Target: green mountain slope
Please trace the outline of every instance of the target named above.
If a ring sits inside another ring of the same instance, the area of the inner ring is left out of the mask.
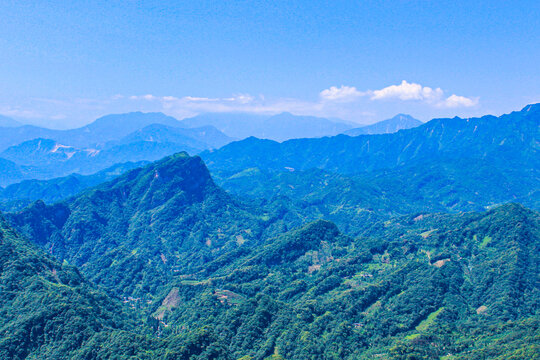
[[[112,332],[113,330],[133,328],[136,324],[124,311],[120,303],[109,298],[102,292],[95,289],[85,281],[74,267],[60,264],[54,259],[36,248],[9,228],[5,220],[0,218],[0,335],[0,358],[5,359],[17,359],[34,358],[45,359],[68,358],[68,354],[80,347],[93,336],[102,331]]]
[[[540,290],[538,280],[540,227],[538,214],[517,205],[507,205],[486,213],[471,213],[460,215],[419,214],[376,224],[357,240],[342,236],[332,223],[320,221],[258,245],[225,255],[206,265],[204,271],[179,279],[163,292],[162,299],[154,308],[154,316],[162,321],[167,332],[188,331],[193,327],[206,326],[220,333],[232,358],[248,355],[259,360],[276,353],[287,359],[321,358],[328,359],[370,359],[376,357],[397,359],[430,358],[465,359],[506,358],[529,359],[539,355],[538,340]]]
[[[83,278],[75,267],[66,263],[62,264],[36,247],[11,229],[4,219],[0,217],[0,358],[17,360],[28,359],[67,359],[71,360],[110,359],[200,359],[226,358],[225,352],[218,345],[210,345],[218,340],[214,334],[204,329],[197,329],[187,334],[181,334],[160,338],[153,329],[157,323],[153,318],[143,321],[141,316],[118,300],[111,298]]]
[[[9,215],[12,223],[24,233],[57,257],[79,267],[89,279],[120,295],[151,299],[153,294],[175,274],[187,273],[225,252],[235,248],[246,242],[250,243],[282,230],[284,223],[295,224],[294,220],[285,222],[277,210],[275,215],[242,204],[215,185],[201,159],[181,153],[144,167],[133,170],[109,182],[87,191],[69,201],[50,206],[39,201],[19,213]]]
[[[301,171],[265,171],[258,168],[251,168],[239,172],[214,170],[214,175],[218,184],[228,191],[242,197],[264,198],[270,201],[289,199],[302,209],[302,213],[314,219],[318,216],[335,222],[345,233],[354,234],[355,225],[360,224],[366,215],[385,217],[400,215],[421,211],[428,212],[440,211],[444,212],[479,211],[507,202],[518,202],[535,209],[540,209],[539,176],[537,169],[517,168],[495,164],[488,160],[473,160],[462,159],[429,162],[357,174],[338,174],[316,169]]]
[[[307,211],[286,198],[263,201],[257,206],[240,202],[215,185],[201,159],[181,153],[127,173],[63,203],[47,206],[41,202],[8,217],[13,225],[57,258],[77,266],[84,275],[113,296],[121,296],[147,323],[141,331],[149,333],[149,327],[164,340],[138,333],[115,332],[113,350],[103,349],[98,344],[111,336],[104,333],[93,335],[73,354],[92,357],[96,350],[104,357],[125,353],[125,342],[132,344],[131,353],[157,357],[167,353],[191,354],[201,359],[236,359],[247,355],[260,360],[277,353],[286,359],[305,358],[350,359],[380,357],[398,359],[452,356],[458,359],[506,358],[527,359],[538,355],[537,339],[538,321],[539,214],[517,204],[505,205],[484,213],[434,214],[430,210],[392,219],[352,217],[342,212],[342,224],[348,217],[358,236],[353,238],[341,234],[334,223],[320,220],[293,231],[286,231],[313,218],[333,215]],[[307,201],[322,188],[325,181],[336,182],[336,188],[349,179],[314,171],[317,183],[305,184],[298,189]],[[358,188],[349,206],[377,196],[377,188],[352,182],[349,186]],[[333,189],[314,202],[339,194]],[[384,210],[387,202],[379,197],[378,207]],[[287,186],[283,185],[283,194],[288,196]]]

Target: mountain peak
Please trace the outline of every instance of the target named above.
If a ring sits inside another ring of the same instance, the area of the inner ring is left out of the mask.
[[[535,112],[535,113],[540,111],[540,103],[536,103],[532,104],[529,104],[522,108],[520,112],[525,113],[530,113]]]
[[[99,186],[89,194],[106,192],[116,194],[121,193],[128,198],[137,199],[141,207],[147,209],[159,206],[172,199],[181,199],[180,203],[192,203],[202,201],[208,193],[212,192],[216,187],[206,166],[201,158],[197,156],[190,157],[186,152],[180,152],[150,164],[144,167],[132,170],[108,183]]]
[[[374,124],[362,127],[349,130],[343,133],[350,136],[366,135],[381,134],[393,133],[401,130],[413,128],[423,124],[421,121],[414,118],[411,115],[400,113],[389,119],[378,122]]]

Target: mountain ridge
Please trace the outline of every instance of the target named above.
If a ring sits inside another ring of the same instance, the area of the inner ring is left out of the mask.
[[[240,170],[253,167],[258,167],[265,170],[282,170],[287,167],[302,170],[313,168],[319,168],[342,173],[352,173],[394,167],[404,163],[419,162],[431,159],[447,157],[451,159],[461,156],[465,158],[480,158],[491,157],[496,161],[508,160],[526,162],[530,160],[532,165],[538,164],[538,147],[540,112],[540,105],[530,105],[526,111],[513,112],[499,117],[491,116],[467,119],[456,118],[450,119],[434,119],[418,127],[391,134],[373,135],[364,135],[353,137],[342,135],[317,139],[294,139],[280,143],[252,138],[229,144],[216,151],[206,151],[201,154],[211,169],[227,168],[231,170]]]
[[[288,112],[284,112],[279,114],[269,116],[261,115],[254,115],[242,113],[229,113],[225,114],[213,113],[202,114],[191,118],[183,119],[181,122],[190,127],[206,125],[210,125],[214,126],[232,138],[242,139],[254,136],[260,138],[268,138],[278,141],[282,141],[294,138],[317,137],[336,135],[352,127],[350,124],[319,117],[294,115]]]
[[[393,133],[401,130],[413,128],[419,126],[424,123],[416,119],[409,115],[405,114],[398,114],[392,118],[385,120],[369,125],[363,126],[358,128],[350,129],[342,133],[350,136],[367,135]]]

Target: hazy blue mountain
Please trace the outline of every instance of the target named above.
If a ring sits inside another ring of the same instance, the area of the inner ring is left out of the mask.
[[[424,123],[416,119],[409,115],[405,114],[398,114],[392,118],[378,122],[374,124],[356,128],[348,130],[342,133],[351,136],[365,135],[380,134],[387,134],[396,132],[400,130],[413,128],[419,126]]]
[[[68,160],[75,156],[76,158],[81,156],[80,154],[81,150],[73,147],[60,144],[53,140],[40,138],[38,138],[33,140],[27,141],[15,146],[10,147],[2,152],[0,156],[7,159],[22,165],[43,165]]]
[[[24,178],[24,173],[25,175],[27,169],[11,161],[1,158],[0,159],[0,186],[5,186],[5,185],[17,182]]]
[[[203,149],[218,148],[234,140],[212,126],[206,126],[194,128],[183,128],[173,127],[161,124],[152,124],[133,132],[117,141],[112,141],[106,144],[109,146],[120,144],[127,144],[135,142],[143,141],[163,143],[168,143],[183,144],[192,148],[203,150]]]
[[[23,142],[39,138],[54,140],[62,144],[80,148],[100,146],[109,141],[116,140],[126,136],[135,131],[153,124],[161,124],[173,127],[180,127],[182,126],[178,120],[160,113],[149,113],[135,112],[131,113],[108,115],[100,118],[89,124],[80,128],[67,130],[56,130],[27,125],[14,128],[8,127],[0,127],[0,152],[8,147],[17,145]]]
[[[445,159],[488,159],[503,166],[516,166],[537,171],[540,167],[539,145],[540,131],[540,104],[526,106],[523,110],[498,117],[493,116],[465,119],[458,118],[446,119],[435,119],[421,126],[391,134],[350,137],[345,135],[315,139],[296,139],[279,143],[274,141],[251,138],[229,144],[218,150],[205,152],[201,154],[211,169],[241,170],[254,167],[266,170],[283,170],[287,168],[299,170],[318,168],[341,173],[357,173]]]
[[[7,186],[6,188],[0,190],[0,202],[4,202],[4,208],[19,209],[23,206],[28,205],[32,202],[40,199],[50,204],[71,197],[84,190],[110,180],[130,170],[144,165],[146,162],[133,162],[117,164],[107,169],[91,175],[86,175],[72,174],[64,177],[47,180],[27,180]]]
[[[65,136],[76,137],[76,142],[79,147],[91,146],[97,144],[103,144],[109,141],[116,140],[124,137],[133,132],[153,124],[160,124],[172,127],[182,127],[181,123],[176,119],[159,112],[153,113],[132,112],[124,114],[113,114],[104,116],[81,128],[72,130],[67,130]],[[85,142],[85,139],[91,139],[91,142]],[[65,138],[60,140],[67,140]]]
[[[0,173],[0,187],[28,179],[38,179],[42,180],[65,176],[75,172],[84,175],[91,174],[104,169],[118,163],[144,161],[153,161],[177,152],[184,151],[195,154],[207,149],[212,149],[228,143],[231,139],[218,130],[211,126],[186,129],[154,123],[137,130],[117,140],[109,141],[94,147],[76,147],[58,141],[45,138],[32,139],[10,147],[1,152],[0,157],[10,162],[0,163],[0,170],[5,169],[4,173]],[[154,116],[147,120],[146,114],[139,114],[144,121],[158,121]],[[111,121],[115,123],[115,119],[102,119],[97,121],[99,125]],[[92,129],[101,129],[98,125]],[[93,130],[95,134],[87,136],[93,136],[99,133]],[[117,136],[121,132],[116,130]]]
[[[318,137],[335,135],[351,128],[351,125],[342,122],[311,116],[299,116],[288,113],[283,113],[272,116],[268,116],[245,114],[203,114],[180,121],[187,127],[193,127],[207,125],[212,125],[229,136],[234,138],[241,139],[253,136],[258,138],[269,139],[280,141],[296,138]]]
[[[258,115],[242,113],[205,113],[192,117],[181,120],[181,123],[186,127],[191,128],[205,126],[213,126],[228,136],[238,139],[242,139],[250,136],[257,131],[261,124],[269,117],[264,115]]]
[[[0,127],[0,151],[2,151],[9,147],[17,145],[23,142],[39,138],[52,139],[59,137],[62,131],[43,128],[38,127],[31,125],[25,125],[18,127]]]
[[[107,146],[103,149],[84,148],[82,149],[64,145],[50,139],[37,139],[24,142],[19,145],[11,147],[0,153],[0,157],[10,162],[4,165],[9,169],[13,169],[7,178],[0,174],[1,183],[5,185],[13,183],[14,174],[20,174],[19,182],[25,179],[50,179],[56,177],[66,176],[73,173],[78,173],[84,175],[92,174],[96,172],[119,163],[143,161],[153,161],[180,151],[188,151],[192,153],[199,153],[204,148],[196,148],[180,143],[161,142],[137,140]],[[18,165],[21,170],[16,173],[12,163]],[[197,142],[190,138],[190,143]]]
[[[0,128],[3,127],[19,127],[23,125],[19,122],[11,118],[6,116],[0,115]]]
[[[348,124],[336,122],[323,118],[311,116],[298,116],[285,112],[271,117],[265,120],[258,134],[254,134],[255,137],[282,141],[294,138],[311,138],[336,135],[352,127]]]

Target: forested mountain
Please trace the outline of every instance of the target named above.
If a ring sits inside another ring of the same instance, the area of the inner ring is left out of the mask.
[[[141,291],[157,291],[151,302],[131,297],[126,300],[135,308],[157,320],[155,329],[165,341],[156,344],[154,338],[132,344],[131,355],[148,348],[156,354],[175,343],[184,344],[194,337],[207,349],[214,349],[198,358],[237,359],[245,355],[260,360],[277,353],[284,358],[369,359],[375,356],[396,359],[451,357],[457,359],[511,358],[524,359],[537,357],[539,288],[536,278],[539,264],[539,215],[518,205],[507,205],[485,213],[471,213],[458,215],[414,214],[388,221],[377,222],[355,239],[340,234],[336,226],[329,222],[319,221],[282,235],[258,242],[240,242],[215,256],[174,273],[160,289],[154,289],[156,278],[144,271],[142,278],[130,273]],[[115,276],[100,283],[110,289],[109,281],[122,279],[131,262],[143,266],[149,259],[143,250],[141,262],[136,255],[143,249],[136,248],[125,258],[118,258],[116,263],[102,262],[94,266],[117,268],[102,277]],[[95,342],[84,346],[87,358],[94,358],[95,351],[106,352],[111,349],[97,350],[104,333]],[[127,358],[124,344],[115,342],[113,347],[118,358]],[[167,238],[183,239],[177,234],[163,234],[158,244],[167,245]],[[133,334],[120,337],[123,342],[140,335]],[[49,214],[59,214],[63,211],[56,206]],[[86,274],[95,270],[84,266],[80,269]],[[65,349],[51,348],[59,354],[66,354]],[[152,246],[156,238],[147,239],[147,246]],[[73,320],[68,317],[65,323],[71,326]]]
[[[83,279],[76,268],[59,262],[16,234],[7,224],[4,219],[0,218],[0,354],[1,359],[24,359],[28,358],[51,359],[67,358],[71,353],[100,332],[110,334],[115,330],[136,328],[135,321],[123,308],[120,302],[111,299]]]
[[[356,224],[368,214],[372,215],[393,216],[419,211],[439,212],[480,211],[506,202],[518,202],[535,209],[540,209],[540,196],[538,170],[494,164],[487,160],[452,160],[434,161],[389,169],[355,174],[338,174],[318,169],[299,171],[275,171],[252,168],[240,171],[213,170],[217,183],[228,191],[243,197],[262,198],[272,201],[278,197],[286,197],[294,201],[301,201],[305,213],[311,212],[333,221],[343,230],[354,234]]]
[[[299,170],[318,168],[341,173],[356,173],[391,168],[405,164],[410,165],[428,161],[463,159],[488,159],[494,163],[511,164],[515,167],[529,169],[540,169],[539,144],[540,104],[529,105],[520,111],[498,117],[490,116],[466,119],[455,118],[449,119],[435,119],[421,126],[391,134],[350,137],[342,135],[317,139],[296,139],[279,143],[269,140],[250,138],[229,144],[218,150],[206,152],[201,155],[211,169],[241,170],[254,167],[263,169],[282,170],[289,168]]]
[[[290,139],[329,136],[336,135],[351,128],[351,125],[340,121],[335,121],[323,118],[308,116],[300,116],[289,113],[283,113],[271,116],[244,114],[220,114],[208,113],[185,119],[180,122],[187,127],[198,127],[208,125],[214,126],[221,131],[231,137],[239,139],[243,139],[251,136],[263,139],[271,139],[277,141],[282,141]]]
[[[274,215],[242,204],[215,185],[201,159],[180,153],[144,167],[133,170],[109,182],[88,191],[64,203],[48,206],[39,201],[21,212],[9,215],[11,220],[23,233],[48,250],[57,257],[79,267],[89,279],[117,294],[136,297],[150,296],[177,272],[185,273],[228,250],[246,242],[258,241],[266,236],[283,230],[283,214]]]
[[[376,357],[397,359],[430,358],[480,359],[533,358],[539,354],[537,345],[539,286],[536,278],[539,262],[539,232],[538,215],[518,205],[508,205],[483,214],[443,215],[418,214],[376,224],[357,240],[342,236],[332,223],[320,221],[253,247],[243,247],[206,265],[201,272],[177,280],[163,296],[162,306],[155,305],[154,315],[161,319],[172,333],[204,324],[222,335],[232,359],[247,354],[258,360],[275,353],[289,359],[370,359]]]
[[[10,225],[0,220],[0,291],[6,299],[0,319],[0,354],[7,358],[124,359],[370,359],[530,359],[540,357],[539,318],[540,214],[520,204],[539,209],[538,134],[540,105],[504,116],[473,119],[437,119],[416,128],[385,135],[293,140],[281,143],[251,138],[203,154],[210,162],[215,181],[201,158],[179,153],[124,173],[105,173],[86,178],[73,177],[8,187],[3,192],[36,194],[45,190],[53,203],[62,192],[47,189],[68,189],[75,178],[72,196],[53,205],[38,201],[23,209],[4,215]],[[149,140],[158,145],[184,135],[153,125],[134,133],[127,144],[115,143],[111,149]],[[19,269],[24,275],[19,284],[14,277]],[[52,145],[43,139],[39,149]],[[45,162],[38,150],[33,156]],[[15,307],[24,316],[13,316]],[[9,226],[34,243],[18,236]],[[56,156],[66,156],[67,148]]]
[[[66,360],[113,359],[209,359],[226,356],[222,348],[211,344],[218,339],[203,328],[163,339],[155,331],[157,320],[151,317],[143,318],[143,314],[136,312],[123,301],[110,297],[83,278],[77,269],[66,262],[61,263],[17,234],[0,216],[0,358],[17,360],[28,359]]]
[[[405,114],[398,114],[392,118],[378,122],[374,124],[356,128],[348,130],[344,132],[345,135],[354,136],[362,135],[385,134],[392,133],[396,132],[400,130],[413,128],[422,125],[423,123],[409,115]]]

